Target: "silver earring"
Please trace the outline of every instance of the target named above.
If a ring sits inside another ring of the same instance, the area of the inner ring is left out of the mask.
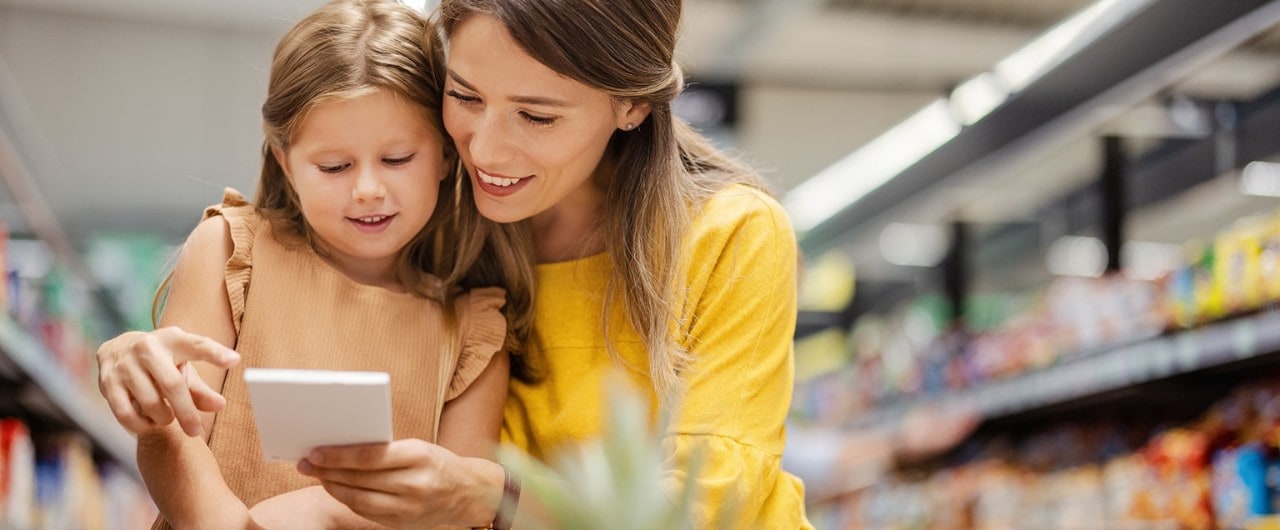
[[[634,123],[629,122],[625,124],[624,129],[628,131],[631,131],[635,127]]]

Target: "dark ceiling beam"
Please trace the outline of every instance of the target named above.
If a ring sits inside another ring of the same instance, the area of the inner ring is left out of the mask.
[[[1223,169],[1215,135],[1196,140],[1172,139],[1130,162],[1126,172],[1127,207],[1130,211],[1158,203],[1222,175],[1222,169],[1235,170],[1252,161],[1280,156],[1280,86],[1253,101],[1235,105],[1236,125],[1234,132],[1236,149],[1229,167]],[[1031,223],[1013,223],[989,229],[978,238],[975,257],[978,261],[976,268],[998,276],[1003,268],[1025,263],[1025,259],[1038,259],[1042,249],[1042,232],[1039,225]],[[1037,219],[1047,219],[1062,216],[1066,233],[1078,235],[1097,228],[1101,213],[1100,192],[1095,182],[1075,189],[1039,209],[1033,217]]]

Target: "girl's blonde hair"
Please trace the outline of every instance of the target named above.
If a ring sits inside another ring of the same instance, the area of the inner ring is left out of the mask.
[[[673,59],[683,4],[678,0],[442,0],[440,7],[441,25],[447,36],[470,15],[483,14],[498,18],[525,52],[560,74],[607,93],[618,100],[650,104],[651,110],[646,121],[634,130],[615,132],[606,151],[606,162],[616,169],[610,181],[604,182],[606,218],[602,228],[613,266],[606,300],[621,295],[629,321],[642,338],[648,351],[650,376],[663,399],[674,397],[682,391],[680,374],[692,361],[676,331],[688,328],[678,312],[684,296],[679,287],[684,282],[679,265],[682,242],[692,216],[713,193],[735,182],[766,189],[757,174],[712,146],[709,141],[672,113],[671,102],[683,90],[683,74]]]
[[[509,321],[507,347],[514,353],[521,352],[530,327],[533,271],[526,254],[532,255],[531,245],[516,227],[502,227],[480,218],[471,204],[460,204],[456,151],[444,130],[441,113],[444,65],[440,36],[427,18],[396,0],[334,0],[299,21],[281,38],[274,52],[266,100],[261,108],[265,138],[262,149],[263,163],[253,207],[270,222],[277,239],[285,243],[306,244],[321,253],[313,232],[303,215],[297,195],[271,149],[287,152],[292,138],[310,110],[322,103],[357,98],[379,90],[389,90],[422,111],[445,140],[445,162],[454,169],[442,186],[436,208],[426,226],[405,246],[398,259],[397,273],[401,283],[416,295],[437,298],[419,279],[423,270],[442,278],[446,287],[441,301],[452,325],[452,297],[457,291],[485,285],[498,285],[507,289],[508,304],[503,309]],[[512,357],[515,374],[525,374],[519,357]],[[158,301],[169,279],[157,294]]]

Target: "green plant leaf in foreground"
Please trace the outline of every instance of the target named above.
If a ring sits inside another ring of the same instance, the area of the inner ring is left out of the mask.
[[[697,492],[689,480],[680,492],[671,492],[672,484],[663,485],[665,459],[660,439],[649,426],[648,404],[628,383],[608,384],[606,396],[610,411],[603,439],[586,442],[551,455],[545,464],[512,447],[502,447],[499,457],[523,480],[524,495],[535,497],[544,506],[549,520],[536,522],[529,526],[534,529],[594,530],[604,528],[620,530],[677,530],[690,528],[690,507]],[[689,476],[697,476],[700,459],[683,472]]]

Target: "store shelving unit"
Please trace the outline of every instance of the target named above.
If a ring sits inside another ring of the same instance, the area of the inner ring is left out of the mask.
[[[909,399],[879,407],[855,420],[852,425],[860,427],[889,423],[899,418],[913,406],[938,403],[955,404],[976,412],[985,420],[997,420],[1017,415],[1028,415],[1038,411],[1169,378],[1223,366],[1280,352],[1280,311],[1274,309],[1197,328],[1148,339],[1070,359],[1049,367],[1007,379],[989,382],[975,388]]]
[[[16,395],[2,399],[18,401],[19,407],[56,424],[83,432],[93,441],[97,449],[139,479],[135,454],[136,441],[115,420],[103,401],[73,382],[73,377],[57,363],[55,355],[25,328],[6,314],[0,317],[0,360],[20,374],[10,374],[23,389]],[[102,287],[94,282],[84,263],[44,199],[13,138],[14,112],[22,107],[16,99],[19,92],[6,67],[0,71],[0,111],[0,183],[5,191],[0,197],[13,203],[20,215],[21,227],[49,246],[55,261],[87,284],[93,299],[105,319],[102,327],[112,333],[125,329],[125,319]]]
[[[74,385],[61,368],[54,363],[52,354],[24,329],[9,318],[0,318],[0,354],[10,361],[34,384],[39,396],[48,404],[65,416],[62,420],[70,422],[89,436],[98,447],[129,470],[136,470],[135,441],[129,433],[119,426],[102,400],[96,399],[84,390]]]
[[[1169,88],[1170,83],[1235,48],[1280,21],[1280,2],[1265,0],[1223,0],[1207,11],[1199,0],[1152,0],[1126,21],[1089,42],[977,122],[965,127],[950,141],[832,217],[801,235],[800,245],[808,255],[863,238],[896,210],[908,206],[911,197],[938,190],[1024,152],[1042,152],[1077,136],[1088,136],[1127,107]],[[964,402],[988,418],[1008,417],[1229,362],[1280,351],[1280,330],[1274,329],[1280,318],[1273,310],[1080,356],[1037,372],[931,398]],[[1279,92],[1236,108],[1232,134],[1234,160],[1223,161],[1222,137],[1212,136],[1192,141],[1173,142],[1139,160],[1116,159],[1114,177],[1127,183],[1103,199],[1114,199],[1108,227],[1118,248],[1124,235],[1120,228],[1129,212],[1220,174],[1223,164],[1264,157],[1274,152],[1275,117],[1280,114]],[[801,313],[797,329],[798,338],[834,327],[846,327],[874,305],[861,287],[853,305],[843,312]],[[962,288],[948,294],[953,307],[962,307],[973,268],[989,265],[975,262],[967,249],[960,249],[961,258],[941,264],[943,278],[959,275]],[[856,426],[885,423],[918,402],[909,400],[882,405],[845,423]],[[1036,246],[1041,227],[1027,223],[1010,228],[1022,238],[1002,247],[1021,249]],[[1051,200],[1046,209],[1066,207]],[[1095,191],[1092,183],[1081,191]],[[1014,259],[1001,254],[997,260]]]
[[[941,288],[952,309],[938,332],[951,333],[974,295],[1029,288],[1021,266],[1045,259],[1040,254],[1056,236],[1084,234],[1105,240],[1109,271],[1119,272],[1121,251],[1135,214],[1256,160],[1275,159],[1280,87],[1244,98],[1195,101],[1214,113],[1210,132],[1181,138],[1135,137],[1143,147],[1126,146],[1127,137],[1106,128],[1126,110],[1170,94],[1176,84],[1280,24],[1280,0],[1224,0],[1208,8],[1199,0],[1153,0],[1113,30],[1099,35],[978,121],[964,126],[954,138],[800,236],[800,247],[811,257],[834,248],[871,253],[878,231],[889,221],[941,225],[973,221],[974,225],[953,232],[952,247],[939,267],[882,277],[860,277],[856,298],[844,311],[801,314],[796,333],[800,339],[832,328],[846,331],[846,343],[851,343],[857,318],[891,308],[923,290]],[[822,426],[855,434],[893,425],[917,407],[957,405],[977,413],[985,423],[957,453],[1001,449],[1001,445],[1072,425],[1138,418],[1162,421],[1188,417],[1256,376],[1280,372],[1280,308],[1275,307],[1160,335],[1147,335],[1100,349],[1064,355],[1053,364],[1008,377],[980,381],[967,388],[888,397],[865,409],[860,368],[878,375],[884,359],[800,383],[801,409]],[[1056,149],[1089,138],[1105,142],[1097,180],[1056,192],[1005,227],[967,218],[964,211],[943,212],[926,219],[917,210],[931,195],[981,183],[983,174],[1048,156]],[[905,470],[910,480],[930,476],[948,484],[963,481],[936,473],[935,464],[952,465],[941,458]],[[818,407],[831,394],[859,402],[859,407]],[[834,452],[828,468],[839,474],[844,456]],[[865,289],[863,283],[883,283],[882,292]],[[845,353],[878,353],[845,345]],[[948,344],[948,355],[959,356],[966,351]],[[850,491],[835,489],[822,493],[836,498]]]

